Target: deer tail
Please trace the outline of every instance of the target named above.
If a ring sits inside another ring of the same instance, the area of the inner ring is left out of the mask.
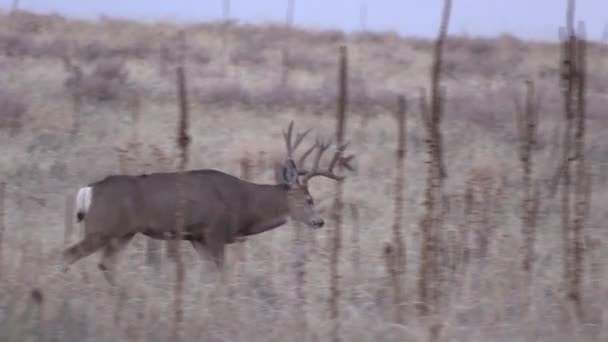
[[[89,209],[92,202],[93,189],[90,185],[86,187],[83,187],[78,190],[76,198],[76,217],[78,222],[81,222],[85,217]]]

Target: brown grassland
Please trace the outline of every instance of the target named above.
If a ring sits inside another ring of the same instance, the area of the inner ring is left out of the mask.
[[[420,88],[429,88],[433,41],[389,33],[316,31],[272,25],[250,25],[231,22],[193,24],[149,23],[103,18],[95,22],[21,12],[0,15],[0,180],[3,184],[0,224],[0,341],[171,341],[174,316],[175,263],[168,259],[165,247],[136,236],[117,266],[117,286],[109,286],[97,268],[97,254],[77,262],[66,274],[59,271],[61,251],[81,236],[70,210],[77,188],[113,173],[141,173],[177,169],[178,100],[175,69],[182,61],[186,69],[190,116],[190,169],[212,168],[240,176],[244,157],[251,166],[247,177],[256,182],[274,182],[272,162],[284,156],[281,132],[293,118],[297,127],[328,137],[335,132],[339,46],[348,47],[348,99],[345,137],[356,156],[356,170],[343,182],[342,240],[339,258],[339,334],[344,341],[608,341],[608,209],[608,108],[608,47],[589,42],[587,49],[585,168],[591,183],[588,214],[582,229],[582,263],[579,307],[568,294],[563,269],[562,197],[553,184],[563,153],[564,118],[560,48],[558,43],[524,41],[508,35],[491,38],[449,36],[445,44],[442,84],[445,89],[444,116],[441,126],[446,176],[443,183],[440,261],[442,291],[438,309],[422,317],[418,309],[421,232],[427,170],[427,132],[420,110]],[[325,215],[326,227],[315,231],[291,223],[228,247],[225,277],[203,264],[189,244],[180,246],[184,264],[183,321],[179,329],[183,341],[254,341],[329,340],[334,326],[330,316],[330,261],[334,224],[331,213],[335,187],[331,180],[319,179],[311,183],[311,192]],[[532,169],[526,182],[521,161],[522,137],[518,132],[517,103],[523,103],[527,80],[533,81],[538,99],[537,135],[528,146]],[[537,195],[530,268],[523,268],[529,230],[522,229],[522,215],[527,186]],[[406,152],[402,169],[396,167],[398,95],[407,101]],[[391,261],[394,245],[396,170],[402,171],[399,230],[405,244],[398,268]],[[283,50],[288,46],[287,75],[283,74]],[[394,319],[397,305],[403,312],[402,323]],[[400,289],[400,303],[393,302],[395,286]]]

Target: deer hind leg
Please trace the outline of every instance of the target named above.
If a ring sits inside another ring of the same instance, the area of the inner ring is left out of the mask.
[[[119,254],[126,249],[126,247],[131,240],[135,234],[129,234],[119,238],[113,238],[105,245],[100,263],[98,264],[98,268],[102,271],[104,276],[110,285],[115,285],[114,276],[114,267],[116,264]]]
[[[81,241],[70,247],[66,249],[63,253],[63,268],[62,268],[64,272],[68,270],[70,265],[71,265],[77,261],[90,255],[98,250],[107,244],[108,238],[101,234],[89,234],[84,237]]]

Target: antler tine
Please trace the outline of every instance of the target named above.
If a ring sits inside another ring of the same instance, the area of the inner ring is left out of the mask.
[[[347,169],[352,171],[353,167],[348,163],[354,158],[354,154],[343,158],[343,153],[349,144],[347,143],[337,146],[336,151],[331,159],[328,169],[321,170],[320,165],[323,154],[329,149],[332,144],[332,138],[324,142],[321,138],[317,138],[314,144],[305,151],[300,157],[296,165],[298,175],[302,176],[301,183],[306,184],[312,178],[316,176],[322,176],[339,181],[343,180],[346,176],[339,176],[334,173],[334,167],[338,164]],[[295,140],[292,139],[293,133],[294,121],[291,120],[286,130],[282,131],[286,146],[288,158],[293,161],[293,155],[298,146],[302,143],[305,137],[310,133],[311,129],[305,131],[296,135]],[[303,166],[307,158],[316,148],[316,153],[313,162],[312,168],[308,170]]]
[[[296,141],[292,141],[294,121],[292,120],[289,125],[287,131],[283,131],[284,140],[286,145],[288,158],[293,158],[294,152],[311,130],[311,128],[301,133],[297,133],[295,140]]]
[[[355,155],[353,154],[350,155],[346,157],[341,157],[340,159],[340,163],[342,166],[343,167],[350,171],[354,171],[356,169],[349,163],[354,159]]]
[[[314,160],[313,167],[310,171],[306,171],[303,178],[302,182],[306,183],[312,178],[316,176],[323,176],[334,180],[341,181],[346,177],[336,175],[333,171],[333,169],[340,158],[342,152],[346,145],[342,145],[342,147],[337,150],[334,156],[331,161],[329,168],[326,170],[321,170],[319,167],[320,161],[324,152],[331,146],[331,141],[324,143],[318,139],[313,147],[317,148],[317,152]]]
[[[338,147],[331,161],[329,168],[330,171],[334,171],[333,170],[335,166],[339,161],[342,166],[346,166],[349,171],[351,168],[349,164],[348,166],[348,161],[354,157],[354,155],[349,156],[347,161],[346,159],[342,157],[342,153],[343,153],[350,143],[351,142],[347,142]]]
[[[298,133],[296,137],[295,141],[293,145],[292,149],[294,152],[303,140],[308,134],[311,130],[311,128],[309,128],[309,129],[301,133]]]
[[[287,152],[288,159],[292,157],[292,150],[291,139],[293,128],[294,123],[292,119],[289,125],[287,131],[283,131],[283,136],[285,141]]]
[[[309,149],[304,152],[301,156],[297,164],[300,169],[299,173],[301,174],[305,174],[307,172],[304,168],[304,165],[305,161],[307,158],[317,146],[316,144],[312,144],[309,148]]]
[[[316,157],[314,161],[313,172],[319,169],[319,166],[321,158],[324,152],[328,149],[331,144],[331,140],[327,143],[323,143],[319,138],[316,143],[318,147],[317,153]]]

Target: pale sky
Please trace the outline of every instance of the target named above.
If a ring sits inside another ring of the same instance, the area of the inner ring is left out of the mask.
[[[404,35],[419,35],[428,37],[436,35],[443,0],[294,0],[296,9],[294,23],[299,26],[322,28],[335,28],[349,31],[360,27],[360,10],[365,2],[367,10],[366,28],[374,31],[395,30]],[[565,11],[567,0],[453,0],[453,10],[449,32],[454,34],[465,33],[472,35],[495,35],[505,32],[532,39],[556,40],[558,29],[565,23]],[[172,20],[205,21],[221,19],[223,0],[20,0],[20,8],[43,13],[51,13],[96,19],[101,14],[116,17],[149,20]],[[245,22],[284,21],[287,0],[230,0],[230,17]],[[576,21],[582,20],[586,23],[588,38],[601,40],[608,24],[608,0],[577,0]],[[14,0],[0,0],[2,9],[9,9]]]

